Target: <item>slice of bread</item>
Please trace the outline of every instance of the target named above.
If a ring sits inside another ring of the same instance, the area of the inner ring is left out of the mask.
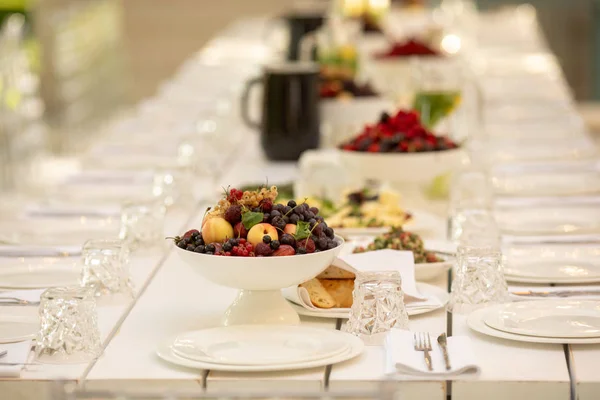
[[[312,304],[317,307],[327,309],[335,307],[336,303],[334,299],[327,291],[323,286],[320,281],[315,278],[303,283],[299,286],[304,288],[308,291]]]
[[[324,288],[328,293],[335,301],[335,307],[340,308],[348,308],[352,307],[353,299],[354,279],[320,279],[319,281]]]
[[[349,271],[343,269],[336,266],[331,265],[325,270],[317,276],[317,279],[355,279],[355,274]]]

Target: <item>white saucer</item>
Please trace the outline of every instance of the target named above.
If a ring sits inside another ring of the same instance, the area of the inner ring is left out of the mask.
[[[449,299],[449,294],[443,289],[433,285],[420,282],[417,282],[417,289],[422,293],[431,295],[437,298],[440,302],[440,306],[435,308],[423,308],[421,309],[417,308],[413,309],[407,308],[407,312],[409,316],[419,315],[435,311],[444,307]],[[337,312],[329,312],[325,309],[321,311],[310,310],[292,302],[289,302],[296,312],[300,315],[323,318],[348,319],[350,308]]]
[[[39,322],[37,318],[20,316],[10,316],[0,316],[0,343],[9,343],[22,341],[30,339],[34,337],[39,329]]]
[[[318,329],[305,326],[287,326],[235,325],[237,326],[221,327],[185,333],[178,336],[171,346],[172,352],[178,356],[196,361],[232,365],[255,365],[294,364],[333,357],[348,350],[350,345],[336,334],[337,331]]]
[[[339,337],[340,341],[345,341],[350,345],[349,349],[341,353],[328,358],[323,358],[315,360],[296,363],[261,365],[236,365],[212,363],[192,360],[185,358],[179,356],[173,352],[172,345],[178,337],[172,337],[159,344],[156,351],[157,355],[162,359],[173,364],[195,369],[225,371],[244,372],[261,372],[272,371],[295,370],[312,368],[335,364],[351,359],[361,354],[364,349],[364,344],[361,339],[345,332],[335,331]]]
[[[497,305],[495,306],[486,307],[472,312],[467,319],[467,324],[469,328],[475,331],[488,336],[509,340],[532,343],[559,344],[596,344],[600,343],[600,337],[590,338],[555,338],[532,336],[523,335],[510,333],[494,329],[485,324],[483,319],[486,314],[496,311],[504,305]]]
[[[446,223],[442,218],[434,214],[424,211],[414,210],[409,212],[412,216],[412,219],[402,226],[407,231],[419,234],[426,233],[437,230]],[[374,237],[386,233],[390,231],[390,227],[368,227],[346,228],[338,228],[334,228],[336,234],[346,237]]]
[[[570,261],[552,260],[540,260],[540,261],[524,264],[520,266],[511,267],[510,265],[505,268],[505,276],[507,280],[516,282],[531,283],[562,283],[566,284],[573,283],[591,283],[600,282],[600,265],[590,262],[575,260]]]

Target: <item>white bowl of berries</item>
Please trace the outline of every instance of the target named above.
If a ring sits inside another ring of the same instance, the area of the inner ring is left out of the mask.
[[[343,242],[318,214],[319,210],[305,203],[297,204],[293,201],[283,204],[272,204],[277,194],[276,186],[243,193],[234,189],[228,191],[226,196],[203,220],[202,231],[192,230],[175,239],[178,254],[184,262],[196,270],[205,278],[219,285],[239,289],[237,297],[224,314],[223,325],[258,324],[299,324],[298,314],[281,295],[281,289],[301,283],[313,278],[329,266],[341,250]]]
[[[465,156],[464,150],[456,143],[446,136],[436,135],[423,126],[420,122],[418,113],[411,111],[404,111],[400,110],[394,115],[383,114],[378,122],[372,125],[367,125],[360,134],[340,146],[340,161],[350,172],[364,179],[395,183],[428,184],[437,176],[450,172],[460,167]]]

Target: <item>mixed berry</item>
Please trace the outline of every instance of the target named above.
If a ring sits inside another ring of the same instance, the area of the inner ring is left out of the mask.
[[[377,250],[388,249],[412,251],[414,255],[414,261],[416,264],[425,263],[432,263],[444,261],[434,254],[436,253],[425,250],[422,239],[416,234],[402,230],[402,228],[392,228],[390,232],[386,233],[375,238],[373,242],[366,247],[359,247],[354,250],[354,253],[360,253]]]
[[[353,151],[379,153],[399,152],[403,153],[440,151],[458,148],[457,144],[446,136],[436,136],[421,123],[418,112],[414,111],[406,111],[400,110],[393,116],[383,113],[378,123],[371,125],[366,125],[362,132],[357,136],[340,146],[342,150]]]
[[[403,57],[414,56],[441,56],[440,52],[432,48],[426,44],[416,39],[412,38],[404,42],[398,43],[394,43],[391,48],[383,53],[377,54],[376,58],[382,59]]]
[[[278,189],[273,185],[271,188],[263,188],[253,191],[228,190],[215,208],[207,212],[202,223],[202,232],[195,229],[187,231],[183,236],[174,238],[175,244],[182,249],[199,253],[221,256],[252,257],[287,256],[298,254],[308,254],[332,249],[338,246],[333,229],[327,226],[317,207],[310,207],[306,202],[298,203],[292,199],[285,204],[274,204]]]

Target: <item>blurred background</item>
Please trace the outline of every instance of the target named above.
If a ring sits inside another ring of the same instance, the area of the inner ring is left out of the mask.
[[[173,74],[181,63],[197,51],[217,32],[237,18],[280,14],[291,6],[295,0],[6,0],[0,0],[0,19],[2,26],[0,67],[5,72],[0,87],[8,111],[18,109],[19,118],[4,117],[3,131],[27,131],[22,136],[22,147],[33,152],[41,137],[50,137],[49,147],[63,146],[68,140],[52,141],[52,132],[61,129],[61,135],[77,136],[125,105],[134,103],[155,93],[160,84]],[[551,50],[556,54],[587,122],[594,131],[600,124],[596,104],[600,96],[600,16],[600,0],[528,0],[534,6]],[[477,6],[483,10],[525,3],[512,0],[476,0]],[[405,0],[396,2],[417,6],[421,4],[436,6],[437,0]]]

